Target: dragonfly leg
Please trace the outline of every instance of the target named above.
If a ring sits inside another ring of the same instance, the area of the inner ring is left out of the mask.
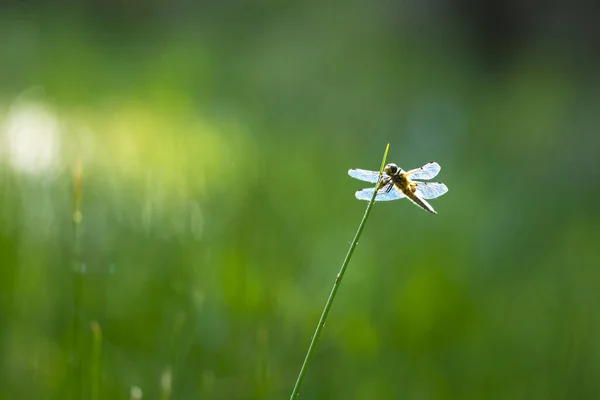
[[[385,193],[389,193],[392,189],[394,186],[393,182],[388,182],[387,187],[385,189]]]
[[[391,190],[388,186],[387,188],[385,187],[391,183],[388,177],[383,176],[379,182],[377,190],[385,190],[385,193],[387,193]]]

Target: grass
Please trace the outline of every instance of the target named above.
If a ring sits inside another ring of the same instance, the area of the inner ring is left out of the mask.
[[[99,396],[101,379],[101,365],[102,343],[102,332],[99,324],[95,321],[91,323],[91,328],[93,337],[92,348],[91,377],[91,400],[98,400]]]
[[[363,230],[369,216],[377,194],[377,190],[375,190],[371,199],[367,206],[365,213],[361,221],[338,274],[335,279],[333,286],[311,341],[291,395],[290,399],[293,400],[299,396],[300,390],[308,367],[316,345],[326,322],[330,310],[346,270]],[[377,188],[381,180],[389,149],[389,142],[385,150],[380,169]]]
[[[73,212],[72,216],[73,230],[73,254],[72,259],[73,291],[74,295],[73,299],[72,320],[71,374],[74,379],[72,381],[72,390],[71,394],[73,399],[78,399],[83,395],[82,388],[83,375],[80,354],[81,345],[80,330],[80,320],[79,316],[83,301],[83,282],[81,252],[81,239],[82,231],[81,227],[82,217],[82,200],[83,170],[81,161],[78,161],[75,167],[73,175]]]

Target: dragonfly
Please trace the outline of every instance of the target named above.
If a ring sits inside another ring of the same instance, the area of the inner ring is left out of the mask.
[[[351,177],[363,181],[377,184],[376,188],[367,188],[357,191],[355,195],[357,199],[369,201],[372,199],[375,190],[377,190],[375,201],[389,201],[401,199],[405,197],[418,206],[431,213],[438,214],[426,200],[437,198],[448,192],[447,186],[440,182],[422,182],[417,180],[430,180],[437,176],[441,168],[439,164],[435,162],[430,162],[421,167],[407,171],[404,171],[394,163],[386,164],[380,181],[379,171],[372,171],[360,169],[351,169],[347,172]]]

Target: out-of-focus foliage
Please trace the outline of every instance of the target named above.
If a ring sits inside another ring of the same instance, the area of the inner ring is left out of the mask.
[[[600,393],[600,244],[599,69],[593,50],[599,36],[591,13],[566,4],[534,12],[505,0],[486,7],[472,3],[355,1],[345,2],[110,2],[90,1],[39,5],[15,2],[0,13],[0,399],[111,399],[142,398],[265,399],[288,397],[322,307],[366,204],[353,199],[354,190],[367,186],[346,176],[350,167],[377,169],[385,144],[391,142],[390,159],[408,170],[434,159],[443,166],[439,178],[451,191],[432,203],[440,215],[432,216],[404,201],[377,204],[356,251],[305,380],[302,399],[596,399]]]

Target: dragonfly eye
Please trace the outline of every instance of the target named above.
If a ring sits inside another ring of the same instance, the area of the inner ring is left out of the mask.
[[[392,175],[396,174],[398,170],[398,167],[394,164],[390,164],[386,165],[385,169],[384,169],[387,174]]]

